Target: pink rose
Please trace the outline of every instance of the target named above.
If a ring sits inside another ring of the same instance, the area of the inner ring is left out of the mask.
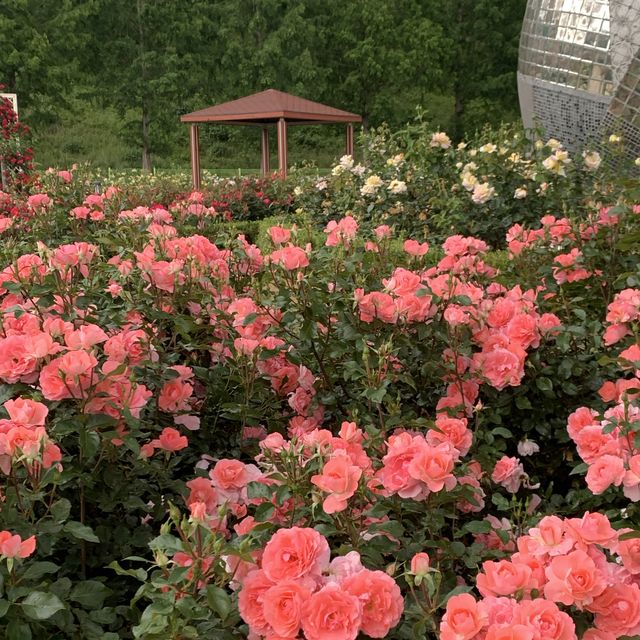
[[[608,585],[604,576],[600,574],[593,560],[583,551],[577,550],[567,555],[554,557],[545,571],[548,582],[544,587],[544,594],[547,599],[567,605],[575,605],[581,609],[592,602],[594,598],[600,595]]]
[[[19,535],[13,535],[8,531],[0,531],[0,555],[1,555],[7,558],[25,558],[29,556],[35,551],[36,541],[35,536],[31,536],[23,541]]]
[[[277,245],[285,244],[290,241],[291,236],[291,232],[287,229],[282,227],[276,226],[272,226],[267,231],[273,243]]]
[[[16,398],[18,399],[5,401],[4,406],[13,422],[27,426],[43,426],[48,413],[48,408],[43,404],[30,399],[20,398]]]
[[[586,482],[591,492],[595,495],[599,495],[612,485],[617,486],[621,485],[625,476],[624,462],[620,457],[611,455],[603,455],[595,460],[589,467],[586,476]]]
[[[311,479],[312,484],[318,486],[321,490],[330,494],[323,502],[323,510],[328,514],[339,512],[346,508],[348,499],[353,496],[358,486],[362,471],[359,467],[353,464],[347,452],[343,450],[337,450],[325,464],[320,475],[314,475]]]
[[[399,587],[391,577],[382,571],[371,571],[366,569],[346,578],[342,583],[342,588],[359,600],[362,606],[362,612],[361,631],[372,638],[385,638],[390,630],[398,624],[404,609],[404,601]]]
[[[253,632],[264,636],[269,630],[269,625],[265,619],[263,603],[265,594],[274,584],[261,569],[249,573],[245,579],[238,598],[238,606],[239,612],[242,618],[250,627]]]
[[[481,610],[472,595],[464,593],[452,597],[448,600],[445,613],[440,624],[440,640],[471,640],[482,630],[487,621],[487,617]]]
[[[486,561],[482,564],[484,573],[478,573],[476,580],[477,588],[483,596],[507,596],[515,594],[520,591],[525,591],[531,587],[532,571],[530,567],[525,564],[521,564],[505,560],[501,560],[497,562],[491,561]]]
[[[265,620],[278,635],[284,638],[294,638],[298,635],[301,624],[303,607],[311,595],[311,591],[298,582],[291,580],[283,580],[268,589],[262,596],[263,614]]]
[[[534,632],[533,640],[577,640],[574,621],[567,613],[560,611],[555,603],[539,598],[531,600],[524,600],[520,603],[516,612],[515,620],[519,623],[525,625]]]
[[[358,598],[345,591],[334,583],[330,583],[315,593],[307,600],[303,609],[302,624],[304,635],[307,640],[355,640],[359,632],[362,619],[362,605]]]
[[[490,478],[495,482],[506,488],[511,493],[516,493],[520,487],[524,475],[524,469],[518,458],[514,457],[503,456],[496,464]]]
[[[295,580],[309,576],[320,576],[329,565],[330,553],[329,545],[324,537],[314,529],[294,527],[289,529],[281,529],[276,532],[265,546],[262,561],[262,567],[267,577],[275,582],[288,579]]]
[[[270,254],[270,259],[272,263],[281,265],[288,270],[296,270],[309,266],[309,261],[307,253],[302,248],[293,246],[289,246],[275,251]]]

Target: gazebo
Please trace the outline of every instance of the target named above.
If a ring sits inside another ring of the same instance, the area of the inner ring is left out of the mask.
[[[198,123],[209,123],[258,126],[262,128],[262,146],[261,169],[263,176],[270,172],[269,159],[269,126],[276,125],[277,131],[279,172],[286,178],[287,169],[287,125],[346,124],[346,153],[353,156],[353,124],[362,121],[361,116],[276,90],[269,89],[255,94],[183,115],[181,121],[190,124],[190,135],[192,178],[194,190],[200,188],[201,178]]]

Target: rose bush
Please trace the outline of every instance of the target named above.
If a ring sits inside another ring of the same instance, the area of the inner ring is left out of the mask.
[[[576,178],[560,145],[538,149],[543,170],[555,173],[577,215],[542,210],[539,221],[510,223],[502,256],[491,251],[487,240],[456,232],[441,241],[406,235],[392,219],[362,216],[345,199],[321,225],[303,216],[259,227],[256,241],[223,229],[221,212],[208,193],[159,192],[145,203],[132,187],[107,186],[98,194],[82,168],[45,173],[32,193],[2,195],[0,289],[0,498],[0,635],[9,638],[358,638],[614,638],[639,633],[638,538],[640,475],[638,433],[640,285],[637,252],[640,224],[638,187],[598,177],[602,202],[568,187]],[[345,158],[333,177],[351,202],[382,197],[412,201],[408,155],[383,161],[386,173],[363,172]],[[416,142],[415,154],[453,154],[446,136],[440,133]],[[488,205],[505,186],[480,177],[492,187],[463,194],[470,207]],[[481,155],[503,157],[488,144]]]

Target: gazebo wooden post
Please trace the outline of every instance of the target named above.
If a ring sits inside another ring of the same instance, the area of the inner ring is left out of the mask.
[[[194,190],[200,189],[201,183],[200,155],[199,150],[199,131],[197,123],[190,126],[190,142],[191,156],[192,178],[192,183]]]
[[[345,154],[354,157],[354,130],[353,123],[349,123],[346,125]]]
[[[262,175],[265,176],[270,173],[270,164],[269,141],[269,131],[267,126],[264,126],[262,130],[261,149],[262,153],[261,158],[261,167]]]
[[[278,149],[279,172],[280,171],[282,178],[286,178],[287,174],[287,127],[286,120],[282,117],[278,120],[277,127]]]

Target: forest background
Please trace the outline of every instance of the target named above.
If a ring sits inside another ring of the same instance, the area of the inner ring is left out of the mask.
[[[516,78],[519,33],[527,0],[56,0],[2,0],[0,11],[0,84],[18,95],[21,118],[31,126],[38,162],[44,166],[86,162],[103,167],[187,168],[188,164],[188,127],[179,121],[179,115],[272,87],[363,115],[364,129],[387,123],[394,129],[412,119],[420,109],[433,127],[448,131],[455,140],[470,136],[486,124],[494,125],[519,119]],[[202,126],[201,143],[204,167],[256,167],[259,161],[259,129],[251,127]],[[327,168],[343,147],[343,127],[295,127],[290,137],[290,161],[308,160]]]

